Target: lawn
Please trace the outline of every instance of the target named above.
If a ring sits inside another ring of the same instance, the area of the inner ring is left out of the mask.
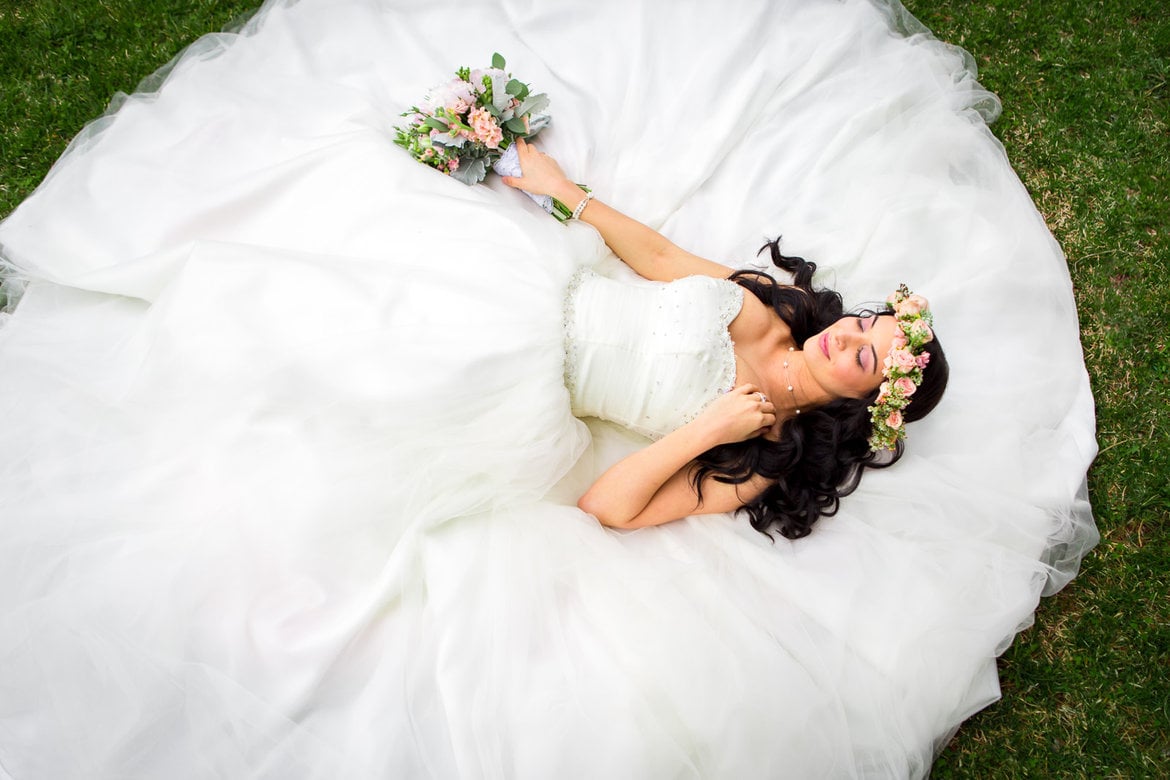
[[[1040,605],[1035,626],[1020,635],[1000,661],[1004,699],[965,723],[934,767],[937,778],[1059,777],[1118,778],[1170,776],[1170,551],[1166,527],[1170,517],[1170,356],[1168,340],[1170,237],[1170,15],[1161,0],[984,0],[910,0],[909,9],[938,36],[971,52],[980,68],[982,83],[1001,97],[1005,110],[994,130],[1069,260],[1080,316],[1082,341],[1098,409],[1100,453],[1088,481],[1103,540],[1069,588]],[[114,93],[129,91],[201,33],[219,30],[252,8],[248,0],[0,0],[0,215],[6,215],[31,191],[82,124],[100,114]]]

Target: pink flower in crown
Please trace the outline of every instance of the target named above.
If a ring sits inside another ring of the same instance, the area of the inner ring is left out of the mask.
[[[909,330],[912,337],[918,340],[919,343],[926,343],[933,340],[933,333],[928,323],[923,319],[917,319],[911,323]]]
[[[904,348],[897,348],[892,350],[891,358],[893,366],[904,372],[908,372],[917,367],[917,362],[914,355],[908,350]]]
[[[906,299],[898,303],[894,304],[894,311],[899,318],[905,318],[918,316],[921,312],[921,307],[916,303],[910,299]]]
[[[900,302],[894,304],[894,310],[899,317],[914,317],[918,316],[924,311],[928,310],[928,301],[923,297],[916,294],[912,294]]]
[[[468,115],[468,122],[474,130],[475,138],[491,149],[496,149],[503,138],[502,130],[488,111],[484,109],[477,108]]]
[[[908,377],[902,377],[894,381],[895,387],[900,391],[903,397],[909,397],[913,395],[917,388],[913,380]]]
[[[903,417],[900,410],[892,410],[886,419],[887,426],[895,429],[900,427],[903,423]]]
[[[923,352],[916,356],[916,364],[918,368],[923,369],[927,366],[930,360],[930,353]]]
[[[879,405],[884,403],[889,397],[891,389],[890,383],[886,381],[879,386],[879,393],[874,404]]]
[[[900,330],[892,339],[892,347],[897,349],[904,348],[909,344],[908,340],[904,333]]]

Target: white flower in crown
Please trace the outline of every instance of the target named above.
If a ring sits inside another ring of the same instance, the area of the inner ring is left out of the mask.
[[[913,294],[904,283],[887,300],[887,309],[893,312],[900,331],[894,338],[890,352],[884,362],[884,378],[874,405],[870,407],[872,431],[869,441],[871,451],[895,450],[897,441],[905,437],[905,424],[903,410],[910,404],[910,400],[923,380],[923,372],[929,362],[930,354],[923,351],[926,344],[933,340],[932,317],[927,300],[921,296]]]

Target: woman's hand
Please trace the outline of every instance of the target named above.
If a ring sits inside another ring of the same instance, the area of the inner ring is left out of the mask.
[[[775,406],[766,397],[758,387],[752,384],[742,384],[723,395],[708,405],[691,424],[701,427],[707,435],[718,444],[735,443],[759,436],[771,430],[777,421]]]
[[[522,139],[517,139],[516,144],[522,172],[522,177],[501,177],[506,185],[537,195],[548,195],[557,199],[572,208],[587,194],[566,176],[555,159],[539,150]]]

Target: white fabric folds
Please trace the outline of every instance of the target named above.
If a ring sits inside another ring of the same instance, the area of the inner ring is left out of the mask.
[[[0,330],[0,776],[17,778],[656,777],[920,777],[960,721],[998,697],[995,657],[1030,620],[1039,596],[1065,585],[1096,538],[1082,482],[1095,451],[1093,410],[1065,260],[985,124],[998,110],[964,52],[932,39],[898,6],[868,0],[730,3],[307,0],[268,3],[239,31],[200,38],[161,77],[157,91],[130,96],[82,133],[31,197],[0,225],[0,256],[29,287]],[[471,189],[418,164],[390,141],[397,116],[458,65],[483,65],[502,51],[512,71],[554,100],[540,144],[604,199],[700,255],[748,266],[764,238],[783,233],[785,250],[819,262],[820,280],[856,303],[881,300],[903,280],[930,299],[953,372],[947,398],[927,420],[909,425],[908,455],[892,469],[875,473],[804,541],[767,540],[739,517],[707,516],[627,534],[603,529],[574,503],[605,463],[645,441],[608,425],[573,419],[562,377],[563,290],[578,266],[616,263],[588,225],[562,225],[497,180]]]

